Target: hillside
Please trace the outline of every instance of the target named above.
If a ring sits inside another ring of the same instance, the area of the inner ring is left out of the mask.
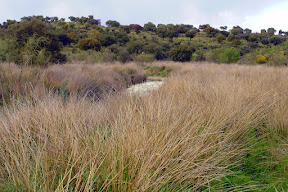
[[[273,65],[287,65],[287,50],[288,46],[287,37],[288,33],[281,30],[278,33],[274,28],[264,29],[259,33],[254,33],[249,29],[244,29],[239,26],[235,26],[229,31],[225,25],[217,29],[212,27],[208,24],[197,26],[182,24],[175,25],[171,24],[166,25],[162,24],[156,25],[150,22],[142,26],[135,24],[125,26],[116,21],[107,21],[105,26],[101,26],[101,20],[95,19],[91,15],[87,17],[69,17],[70,21],[66,21],[57,17],[45,17],[41,16],[23,17],[21,21],[9,20],[0,25],[0,60],[4,62],[8,62],[12,61],[16,63],[27,64],[35,64],[46,65],[47,63],[82,62],[92,63],[117,61],[122,62],[136,61],[137,62],[149,62],[159,60],[168,60],[184,62],[189,61],[204,61],[220,63],[264,64]]]

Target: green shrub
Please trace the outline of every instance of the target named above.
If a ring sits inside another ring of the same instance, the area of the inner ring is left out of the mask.
[[[191,60],[192,55],[195,51],[195,48],[193,46],[187,45],[179,45],[175,47],[171,50],[170,55],[170,56],[172,60],[173,61],[186,62]]]
[[[101,47],[101,43],[98,40],[89,38],[83,38],[85,39],[80,39],[78,42],[77,46],[81,49],[83,50],[87,50],[92,49],[90,50],[100,51]]]
[[[13,41],[13,47],[9,47],[9,51],[16,53],[8,59],[18,64],[30,65],[33,64],[46,64],[49,62],[58,63],[62,63],[66,61],[66,57],[60,53],[62,49],[61,43],[60,43],[57,35],[52,25],[44,22],[38,19],[33,19],[31,20],[25,20],[14,24],[9,27],[7,33],[9,36],[7,37],[8,41]]]
[[[209,62],[217,62],[215,63],[221,62],[220,59],[220,55],[223,51],[223,49],[221,49],[217,48],[219,49],[214,49],[207,51],[204,55],[205,60]]]
[[[216,38],[219,44],[220,43],[221,43],[226,40],[226,36],[222,35],[224,34],[218,33],[216,36]]]
[[[150,63],[154,61],[155,61],[155,56],[152,54],[140,53],[142,54],[137,55],[134,57],[134,61],[139,62]]]
[[[267,63],[268,65],[275,66],[286,66],[288,64],[288,60],[287,56],[286,56],[281,53],[276,53],[274,54],[270,57],[268,62]]]
[[[134,54],[132,53],[139,54],[143,51],[142,50],[144,45],[144,43],[140,41],[133,41],[128,43],[127,44],[127,52],[128,50],[129,54]]]
[[[239,60],[240,58],[240,52],[236,49],[232,47],[232,48],[225,49],[220,55],[220,60],[218,60],[222,63],[233,63]]]
[[[123,63],[125,63],[133,60],[128,51],[124,49],[125,50],[121,50],[118,55],[117,60]]]

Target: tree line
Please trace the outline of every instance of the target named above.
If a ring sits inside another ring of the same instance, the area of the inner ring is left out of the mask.
[[[65,53],[69,52],[74,53],[78,51],[94,51],[109,56],[114,60],[125,62],[131,61],[136,58],[150,58],[156,60],[170,60],[183,62],[192,60],[199,61],[212,60],[229,63],[238,61],[242,57],[251,53],[258,53],[262,50],[271,50],[287,41],[288,32],[281,30],[277,34],[274,28],[263,29],[259,32],[253,33],[251,29],[234,26],[231,30],[227,30],[227,26],[222,26],[218,29],[213,27],[208,24],[204,24],[197,27],[189,24],[159,24],[156,26],[153,22],[148,22],[142,26],[138,24],[122,25],[118,21],[110,20],[106,21],[106,26],[101,26],[101,19],[95,19],[92,14],[87,17],[78,17],[70,16],[68,22],[63,18],[54,17],[34,16],[22,17],[20,21],[12,20],[8,20],[0,25],[0,60],[4,62],[13,62],[27,65],[34,64],[45,65],[48,63],[63,63],[67,61],[67,57]]]

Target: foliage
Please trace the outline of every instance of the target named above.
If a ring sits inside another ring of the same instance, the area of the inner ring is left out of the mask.
[[[192,46],[187,45],[183,44],[185,45],[180,45],[173,48],[170,53],[170,58],[171,56],[172,61],[176,61],[185,62],[190,61],[193,53],[195,52],[195,48]]]
[[[281,44],[284,40],[281,36],[272,36],[270,39],[270,43],[273,43],[275,45]]]
[[[36,64],[45,65],[48,63],[63,63],[66,59],[62,53],[68,54],[71,60],[72,54],[82,44],[87,44],[80,49],[86,50],[90,49],[101,50],[100,54],[92,54],[93,61],[103,61],[104,54],[112,52],[118,57],[119,51],[124,49],[128,50],[131,58],[136,58],[136,55],[144,53],[149,55],[153,55],[157,60],[170,59],[171,48],[184,44],[192,45],[196,51],[194,61],[208,61],[219,62],[219,50],[223,50],[229,47],[235,47],[240,51],[241,61],[246,61],[250,63],[257,63],[255,59],[257,55],[266,54],[272,55],[279,50],[283,43],[287,40],[288,32],[281,30],[277,36],[274,28],[264,29],[259,33],[252,32],[251,29],[234,26],[231,30],[227,30],[227,26],[221,26],[220,29],[214,28],[208,24],[201,25],[197,28],[192,25],[182,24],[159,24],[157,26],[151,22],[146,23],[143,28],[140,24],[120,25],[119,21],[111,20],[106,22],[107,27],[101,25],[100,19],[94,19],[93,15],[79,17],[69,16],[70,22],[66,22],[65,19],[56,17],[46,17],[39,15],[35,16],[22,17],[20,22],[13,20],[8,20],[0,25],[0,55],[2,61],[13,62],[20,64]],[[78,54],[79,58],[86,54],[80,51]],[[269,66],[272,61],[279,63],[275,58],[269,61]],[[73,51],[71,54],[67,50]]]
[[[156,28],[155,24],[154,24],[151,22],[146,23],[148,24],[144,24],[144,29],[142,30],[147,31],[156,32]]]
[[[233,63],[239,60],[240,58],[240,52],[236,49],[232,47],[232,48],[225,49],[220,55],[220,62],[223,63]]]
[[[225,37],[222,33],[218,33],[216,36],[216,38],[219,44],[220,43],[221,43],[226,40],[226,35]]]
[[[195,37],[196,33],[197,35],[197,31],[193,29],[188,31],[185,33],[185,36],[190,38],[190,42],[192,38]]]
[[[256,58],[256,62],[260,64],[262,64],[266,63],[269,57],[264,55],[257,55]]]
[[[108,20],[106,23],[107,26],[110,27],[119,27],[120,25],[120,23],[114,20]]]
[[[118,54],[117,60],[123,63],[129,62],[133,60],[133,59],[130,55],[128,51],[124,49],[122,49]]]
[[[134,61],[140,63],[150,63],[154,61],[155,61],[155,56],[152,54],[143,53],[136,55],[133,60]]]
[[[132,53],[139,54],[141,53],[143,49],[144,43],[138,40],[139,41],[129,41],[131,42],[127,43],[126,47],[128,52],[130,53],[128,54],[134,54]]]
[[[84,38],[86,39],[81,39],[79,40],[77,45],[80,49],[85,50],[89,50],[89,49],[97,51],[100,51],[101,47],[101,43],[98,40],[89,38]]]
[[[54,31],[52,26],[37,19],[32,19],[30,20],[25,20],[19,23],[15,23],[8,29],[10,37],[11,38],[15,39],[16,45],[15,49],[20,53],[17,57],[12,57],[14,62],[16,63],[29,65],[32,64],[46,64],[49,62],[57,63],[61,63],[66,61],[65,56],[60,53],[62,48],[57,36]]]

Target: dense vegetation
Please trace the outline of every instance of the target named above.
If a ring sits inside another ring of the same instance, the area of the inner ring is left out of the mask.
[[[288,70],[286,66],[288,59],[288,32],[276,31],[272,28],[256,33],[238,26],[228,31],[226,25],[216,29],[208,25],[201,25],[197,28],[191,25],[155,24],[149,22],[142,27],[136,23],[125,27],[116,21],[109,20],[105,23],[107,27],[101,26],[101,21],[92,16],[84,17],[69,17],[70,22],[54,17],[33,16],[22,18],[20,22],[9,20],[0,25],[0,191],[155,191],[159,192],[178,191],[288,191],[288,93]],[[145,82],[148,78],[152,80],[165,80],[160,89],[140,94],[127,92],[126,88],[134,84]],[[230,63],[257,64],[266,64],[256,66],[236,65]],[[200,63],[187,63],[190,61],[203,61]],[[214,64],[210,62],[231,64]]]
[[[145,95],[131,95],[124,91],[116,95],[108,91],[101,100],[93,101],[90,96],[84,98],[72,92],[92,90],[118,89],[124,76],[137,67],[130,64],[120,65],[98,65],[76,64],[53,65],[45,69],[34,66],[1,65],[1,70],[5,76],[3,88],[8,88],[10,101],[0,108],[0,191],[138,191],[287,191],[288,169],[288,142],[287,138],[288,94],[288,71],[286,67],[251,66],[205,64],[155,63],[146,68],[151,74],[164,73],[173,68],[172,74],[158,90]],[[44,91],[44,87],[51,87],[51,91]]]
[[[45,65],[48,63],[63,63],[67,61],[84,61],[88,63],[107,62],[112,62],[116,61],[125,62],[133,61],[140,62],[150,62],[156,60],[168,60],[184,62],[189,61],[206,61],[220,63],[231,63],[235,62],[239,63],[279,65],[286,65],[288,44],[287,39],[288,32],[280,30],[277,34],[275,28],[264,29],[259,33],[254,33],[249,29],[244,29],[239,26],[234,26],[229,32],[226,26],[222,26],[218,29],[214,28],[207,24],[196,27],[192,25],[181,24],[177,25],[171,24],[160,24],[156,25],[150,22],[142,26],[138,24],[132,24],[128,26],[122,25],[119,22],[110,20],[106,22],[106,27],[101,25],[101,21],[91,16],[85,17],[69,17],[69,22],[57,17],[52,17],[34,16],[21,18],[21,21],[9,20],[0,25],[0,61],[12,62],[22,64],[36,64]]]

